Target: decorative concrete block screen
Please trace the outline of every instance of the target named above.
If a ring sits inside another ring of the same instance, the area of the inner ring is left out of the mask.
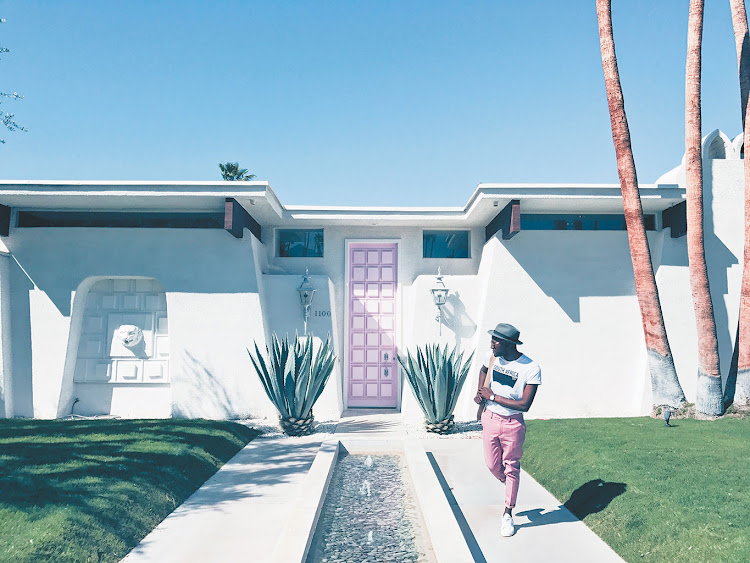
[[[87,296],[75,369],[74,381],[80,383],[168,383],[169,339],[165,292],[159,283],[152,279],[119,278],[102,280],[93,285]]]

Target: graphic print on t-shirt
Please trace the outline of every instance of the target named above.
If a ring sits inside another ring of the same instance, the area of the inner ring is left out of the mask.
[[[515,371],[503,368],[502,366],[495,366],[493,370],[493,381],[498,383],[502,385],[506,385],[510,387],[514,387],[518,378],[518,373]]]

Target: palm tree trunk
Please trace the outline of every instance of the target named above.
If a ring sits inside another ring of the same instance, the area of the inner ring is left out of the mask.
[[[748,25],[744,0],[730,0],[738,63],[738,69],[741,98],[741,116],[744,130],[746,109],[750,87],[750,39],[748,35]]]
[[[738,329],[735,345],[737,352],[736,383],[736,389],[734,397],[735,402],[744,406],[750,405],[750,158],[746,157],[744,161],[745,189],[745,232],[743,258],[743,272],[741,286]],[[745,121],[744,138],[750,138],[750,114],[746,113]],[[750,103],[746,107],[750,111]]]
[[[614,45],[611,16],[611,0],[597,0],[597,8],[602,62],[618,170],[623,199],[624,212],[635,279],[636,292],[641,313],[652,383],[652,402],[654,406],[665,406],[678,407],[685,402],[685,397],[677,376],[665,328],[645,229],[634,161]]]
[[[685,163],[687,191],[687,240],[690,282],[695,313],[698,345],[698,378],[696,407],[701,413],[717,416],[723,413],[723,397],[719,364],[718,345],[715,320],[711,298],[705,256],[703,224],[703,177],[701,147],[701,52],[704,0],[690,0],[686,71],[686,115],[685,119],[686,153]]]
[[[745,229],[743,269],[740,300],[738,325],[735,346],[724,396],[724,406],[734,403],[744,406],[750,405],[750,226],[750,158],[744,158],[745,189]],[[738,67],[741,96],[743,131],[743,141],[750,138],[748,110],[748,91],[750,91],[750,38],[744,0],[730,0],[738,61]]]
[[[737,336],[734,342],[734,350],[724,393],[724,406],[727,407],[733,403],[744,406],[750,405],[750,228],[747,223],[750,219],[750,162],[744,158],[745,178],[745,242],[742,273],[742,285],[740,291],[740,303],[739,320],[737,324]],[[745,145],[744,140],[750,138],[747,113],[748,107],[747,100],[750,89],[750,38],[748,34],[747,19],[744,0],[729,0],[732,10],[732,27],[734,27],[734,39],[737,50],[737,64],[740,82],[740,98],[742,109],[743,151]]]

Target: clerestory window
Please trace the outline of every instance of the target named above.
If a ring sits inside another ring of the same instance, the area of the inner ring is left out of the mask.
[[[626,230],[625,216],[618,214],[525,214],[521,213],[521,231],[526,230],[597,230],[601,231]],[[656,230],[655,214],[648,214],[643,216],[645,230],[650,231]]]
[[[277,229],[277,253],[278,257],[324,257],[324,233],[323,229]]]
[[[466,230],[458,231],[449,231],[425,230],[423,233],[423,258],[470,258],[470,231]]]

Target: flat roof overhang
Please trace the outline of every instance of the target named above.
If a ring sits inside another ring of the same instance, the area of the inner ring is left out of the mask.
[[[512,200],[519,200],[521,213],[566,213],[623,214],[623,206],[619,184],[479,184],[464,207],[353,207],[331,206],[283,206],[267,182],[89,182],[67,181],[0,181],[0,204],[23,211],[80,211],[167,212],[223,212],[227,198],[235,199],[262,227],[299,227],[336,225],[419,226],[449,228],[467,228],[484,227]],[[641,184],[640,191],[644,214],[659,213],[685,200],[685,189],[677,184]]]

